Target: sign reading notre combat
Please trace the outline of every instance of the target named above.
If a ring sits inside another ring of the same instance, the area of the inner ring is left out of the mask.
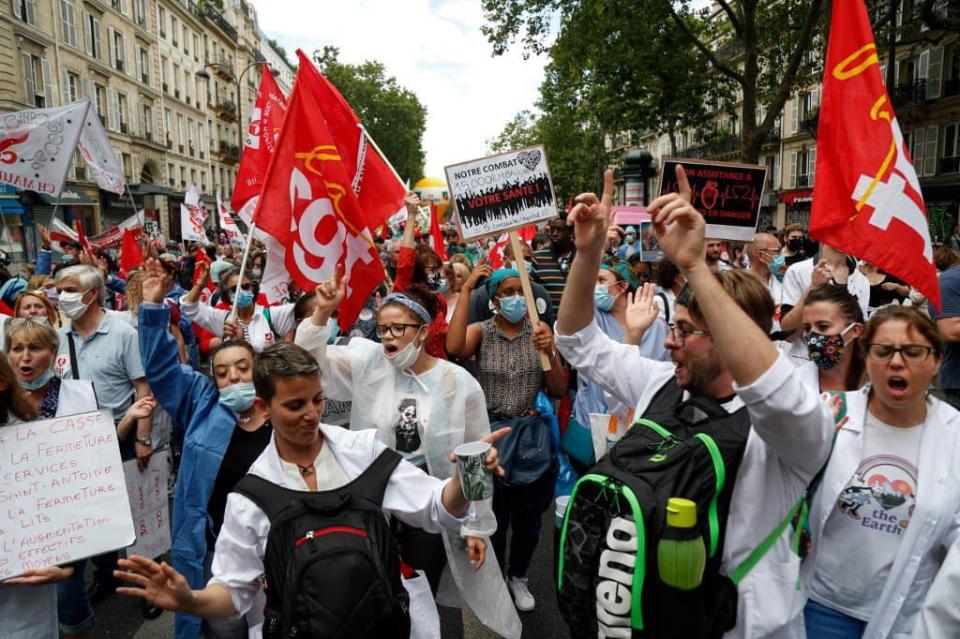
[[[467,241],[502,233],[557,217],[558,213],[546,155],[543,145],[539,145],[449,166],[445,170],[453,201],[455,205],[462,238]]]
[[[100,411],[0,427],[0,580],[17,576],[30,569],[67,563],[127,546],[134,541],[135,536],[113,419],[109,411]]]
[[[707,238],[740,241],[752,241],[757,227],[767,171],[767,166],[673,158],[663,158],[659,195],[678,191],[676,180],[676,165],[681,164],[684,168],[692,190],[691,204],[705,217]]]

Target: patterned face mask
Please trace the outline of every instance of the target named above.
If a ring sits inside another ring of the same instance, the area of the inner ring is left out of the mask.
[[[855,325],[851,324],[837,335],[828,336],[812,331],[802,337],[807,347],[810,359],[817,365],[820,370],[829,370],[839,364],[843,357],[846,345],[843,336]]]

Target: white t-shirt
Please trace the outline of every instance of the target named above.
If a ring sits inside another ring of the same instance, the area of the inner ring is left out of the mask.
[[[842,492],[824,527],[810,596],[813,600],[855,618],[868,621],[882,592],[900,544],[914,512],[918,472],[917,465],[924,425],[908,428],[894,427],[881,422],[868,412],[865,420],[864,441],[864,458]]]
[[[332,452],[330,445],[325,441],[313,463],[313,467],[316,475],[317,492],[323,491],[334,490],[347,484],[349,480],[341,465]],[[296,464],[280,459],[280,463],[289,482],[288,487],[295,490],[308,491],[310,490],[299,468]]]
[[[784,277],[782,298],[780,303],[793,307],[799,304],[804,293],[811,283],[813,271],[815,266],[813,257],[794,264],[788,268]],[[870,295],[870,285],[866,278],[854,265],[850,270],[846,285],[849,292],[856,297],[865,318],[867,314]]]

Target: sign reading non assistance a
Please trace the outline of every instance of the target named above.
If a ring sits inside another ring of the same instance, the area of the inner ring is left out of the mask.
[[[462,238],[467,241],[502,233],[553,218],[558,215],[546,154],[543,146],[539,145],[449,166],[445,170],[452,199],[455,205]]]
[[[659,195],[678,191],[676,180],[676,165],[683,165],[692,190],[690,203],[705,217],[707,238],[740,241],[752,241],[756,231],[767,172],[767,166],[720,162],[708,162],[697,160],[674,158],[663,158]]]

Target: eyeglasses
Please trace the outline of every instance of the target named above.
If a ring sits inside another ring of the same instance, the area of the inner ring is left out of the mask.
[[[389,332],[392,337],[398,339],[404,336],[407,328],[415,328],[419,329],[424,324],[409,324],[395,323],[397,324],[385,325],[375,324],[375,333],[378,338],[382,338]]]
[[[699,335],[708,336],[711,334],[706,331],[697,330],[681,327],[672,323],[669,326],[672,336],[677,346],[683,346],[685,342],[686,337],[692,335]]]
[[[891,360],[894,354],[899,353],[905,362],[916,363],[925,361],[934,351],[932,347],[916,344],[908,344],[898,348],[888,344],[870,343],[867,346],[867,356],[877,361],[887,361]]]
[[[10,327],[16,327],[28,322],[30,322],[46,326],[51,326],[50,321],[48,317],[44,316],[37,316],[33,317],[20,317],[9,320]]]
[[[757,254],[775,258],[780,252],[778,249],[762,249],[757,251]]]

